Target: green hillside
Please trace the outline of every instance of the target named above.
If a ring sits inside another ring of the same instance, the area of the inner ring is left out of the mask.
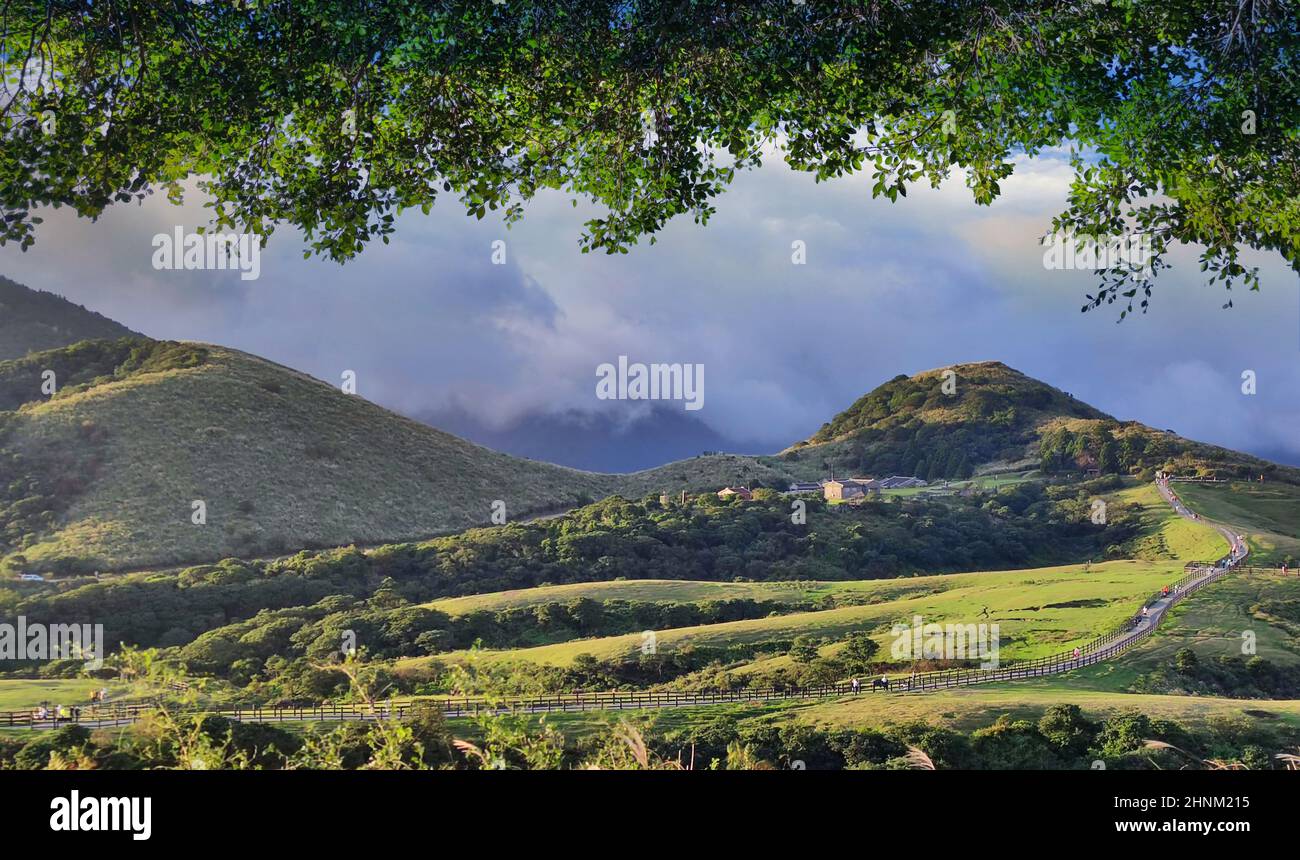
[[[1131,616],[1142,599],[1181,574],[1182,563],[1123,561],[1089,566],[1080,565],[1020,571],[978,572],[924,578],[915,584],[932,589],[929,593],[854,606],[657,631],[656,645],[664,653],[692,648],[713,648],[786,642],[802,635],[835,639],[857,630],[869,631],[887,655],[892,623],[908,623],[917,615],[938,623],[968,623],[988,607],[988,622],[1000,624],[1005,643],[1003,659],[1029,659],[1060,652]],[[584,653],[605,661],[635,658],[643,641],[643,633],[637,633],[505,651],[478,651],[477,660],[502,660],[565,666]],[[437,656],[442,660],[464,660],[470,656],[466,651]],[[892,581],[877,585],[884,594]]]
[[[1103,474],[1136,475],[1148,481],[1159,469],[1177,474],[1245,478],[1261,475],[1300,485],[1300,469],[1276,465],[1252,456],[1187,439],[1131,421],[1122,422],[1057,389],[994,360],[931,370],[910,377],[901,375],[881,385],[826,423],[817,433],[783,451],[780,458],[792,471],[806,477],[823,475],[831,468],[844,475],[912,475],[929,480],[969,478],[973,475],[1036,467],[1045,475],[1077,475],[1095,471]]]
[[[1300,563],[1300,486],[1275,482],[1264,483],[1236,481],[1224,484],[1205,484],[1183,483],[1177,485],[1177,492],[1192,509],[1213,520],[1233,524],[1244,535],[1252,553],[1252,562],[1259,564],[1287,564],[1294,570]]]
[[[121,324],[52,293],[30,289],[0,276],[0,361],[22,357],[30,353],[56,348],[89,339],[114,339],[137,334]]]
[[[828,442],[866,431],[888,431],[894,428],[914,429],[921,424],[968,426],[984,422],[1000,429],[1007,442],[1017,438],[1017,431],[1036,426],[1044,419],[1065,416],[1084,418],[1107,418],[1105,414],[1046,384],[1033,379],[997,361],[987,361],[931,370],[911,376],[899,375],[865,395],[822,427],[808,442],[815,443]]]

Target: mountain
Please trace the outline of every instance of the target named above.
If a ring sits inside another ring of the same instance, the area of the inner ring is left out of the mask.
[[[528,413],[500,427],[483,422],[464,408],[448,408],[415,416],[426,423],[493,449],[515,455],[593,471],[624,472],[651,468],[670,461],[692,457],[705,451],[774,450],[778,445],[739,441],[723,436],[702,421],[678,408],[658,407],[625,421],[617,412],[587,413],[575,410],[558,413]]]
[[[618,493],[630,496],[707,489],[741,481],[783,482],[787,475],[748,458],[725,455],[701,457],[626,476],[591,473],[512,457],[476,445],[397,414],[299,372],[247,354],[217,346],[129,338],[112,341],[91,341],[0,363],[0,556],[9,556],[9,568],[48,571],[105,570],[282,553],[310,547],[398,541],[491,524],[495,503],[510,521],[553,512]],[[51,398],[41,393],[42,372],[53,369],[59,387]],[[192,522],[198,502],[206,522]]]
[[[22,357],[30,353],[59,347],[89,339],[112,339],[138,335],[121,324],[52,293],[30,289],[0,276],[0,361]]]
[[[1047,473],[1085,473],[1091,470],[1150,478],[1156,470],[1240,478],[1267,476],[1300,484],[1300,471],[1245,454],[1190,440],[1131,421],[1120,421],[1058,389],[994,360],[931,370],[911,376],[900,375],[871,391],[821,427],[813,436],[786,449],[780,457],[793,472],[806,475],[834,469],[841,474],[914,474],[927,480],[965,478],[975,473],[1017,468],[1040,468]]]
[[[789,461],[814,459],[851,472],[913,474],[925,478],[936,460],[942,459],[935,470],[937,477],[955,477],[963,456],[968,466],[993,462],[1016,463],[1032,457],[1040,429],[1049,422],[1063,419],[1108,420],[1109,416],[1063,392],[993,360],[936,369],[910,376],[900,375],[874,389],[824,425],[813,436],[782,452]],[[957,460],[949,470],[948,461]]]

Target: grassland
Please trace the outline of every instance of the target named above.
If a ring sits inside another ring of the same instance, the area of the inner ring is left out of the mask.
[[[1300,576],[1241,572],[1231,576],[1179,603],[1163,621],[1159,633],[1125,656],[1123,664],[1106,679],[1105,686],[1116,687],[1129,684],[1139,675],[1160,665],[1169,665],[1176,651],[1189,647],[1203,663],[1212,663],[1220,657],[1240,657],[1243,653],[1243,633],[1250,632],[1255,655],[1279,665],[1292,666],[1300,664],[1300,624],[1268,612],[1271,605],[1300,605]]]
[[[1059,704],[1078,705],[1086,718],[1096,720],[1137,711],[1150,717],[1173,720],[1192,730],[1231,730],[1231,726],[1264,721],[1300,728],[1300,700],[1255,701],[1202,696],[1131,694],[1077,688],[1064,676],[1004,684],[986,685],[918,695],[887,695],[865,694],[814,701],[744,702],[674,709],[659,709],[639,711],[562,713],[545,715],[545,722],[572,738],[594,735],[621,721],[650,725],[662,732],[706,725],[723,716],[733,719],[740,726],[804,724],[828,729],[879,727],[920,722],[966,732],[986,727],[1003,718],[1037,720],[1049,707]],[[472,736],[474,727],[469,720],[451,720],[461,734]],[[543,717],[533,717],[530,722],[540,723]]]
[[[1244,534],[1252,552],[1252,562],[1262,564],[1278,564],[1287,559],[1300,560],[1300,487],[1279,483],[1232,482],[1228,484],[1204,484],[1182,483],[1173,486],[1191,509],[1210,519],[1232,525]]]
[[[86,706],[89,702],[92,691],[103,688],[108,689],[110,701],[128,696],[131,688],[122,683],[86,678],[70,679],[0,679],[0,711],[20,710],[30,708],[41,702],[68,706],[77,705]]]
[[[1180,516],[1162,499],[1153,484],[1143,484],[1117,493],[1114,497],[1116,501],[1140,505],[1142,510],[1142,537],[1136,541],[1134,552],[1137,557],[1150,560],[1165,559],[1183,562],[1218,559],[1229,551],[1228,543],[1213,529]]]
[[[477,611],[497,611],[586,598],[597,601],[616,600],[669,603],[746,599],[792,604],[829,598],[841,601],[882,602],[894,600],[910,594],[928,592],[940,587],[937,583],[947,577],[935,576],[900,579],[845,581],[725,582],[686,580],[622,580],[537,587],[438,600],[424,605],[454,615],[462,615]]]
[[[126,337],[135,334],[125,326],[52,293],[30,289],[0,276],[0,361],[22,357],[30,353],[65,346],[85,339]]]
[[[1004,659],[1033,658],[1065,649],[1129,617],[1141,600],[1181,573],[1181,564],[1133,560],[1018,571],[982,572],[879,581],[833,584],[831,594],[879,597],[881,602],[748,620],[656,631],[657,647],[662,650],[691,646],[717,648],[791,639],[800,635],[837,637],[856,630],[868,630],[887,649],[893,623],[909,623],[918,614],[928,623],[999,623]],[[640,633],[520,649],[475,652],[475,659],[531,662],[559,666],[569,665],[578,654],[588,654],[605,660],[633,655],[643,642]],[[438,659],[469,659],[469,652],[453,652]],[[915,596],[896,597],[901,588]]]
[[[1300,700],[1262,702],[1207,697],[1131,694],[1075,688],[1064,675],[1058,678],[974,687],[914,696],[849,697],[810,705],[793,715],[799,721],[818,725],[841,727],[921,720],[967,730],[987,725],[1005,713],[1014,718],[1036,718],[1054,704],[1075,704],[1093,718],[1137,711],[1152,717],[1174,719],[1191,727],[1226,718],[1274,719],[1300,727]]]

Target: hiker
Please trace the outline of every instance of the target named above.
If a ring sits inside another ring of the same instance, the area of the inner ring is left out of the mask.
[[[1076,646],[1073,651],[1073,657],[1077,662],[1081,656],[1081,652],[1080,648]]]
[[[1148,607],[1144,605],[1141,611],[1141,615],[1144,619],[1148,617]]]
[[[858,678],[853,678],[851,682],[852,690],[853,694],[857,695],[859,692],[860,686]]]
[[[1162,596],[1168,596],[1170,592],[1169,586],[1165,585],[1162,590]]]

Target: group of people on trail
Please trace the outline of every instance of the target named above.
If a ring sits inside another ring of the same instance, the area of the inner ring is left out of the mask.
[[[51,706],[47,703],[41,703],[32,713],[33,720],[37,722],[52,721],[56,723],[66,721],[78,722],[81,718],[82,708],[77,705],[66,707],[62,704],[58,704]],[[108,691],[106,687],[90,691],[90,702],[93,708],[108,701]]]
[[[891,686],[889,678],[884,674],[878,679],[876,679],[871,682],[872,689],[882,689],[889,690]],[[860,692],[861,686],[859,681],[856,677],[851,680],[851,685],[852,693],[856,695]],[[911,681],[909,681],[909,690],[911,685]],[[915,677],[915,672],[912,676]]]
[[[33,718],[37,721],[44,721],[51,720],[57,722],[70,720],[75,722],[80,720],[81,708],[77,706],[72,706],[68,708],[61,704],[57,704],[52,708],[43,703],[34,711]]]

